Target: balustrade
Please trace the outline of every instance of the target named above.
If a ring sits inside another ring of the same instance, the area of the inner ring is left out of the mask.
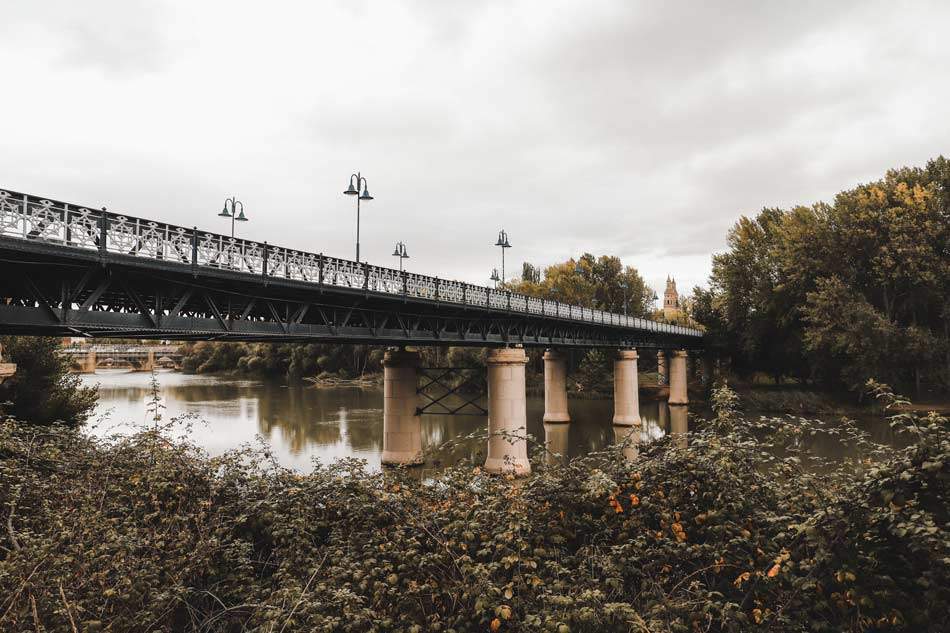
[[[530,314],[536,314],[578,321],[697,337],[703,336],[699,330],[641,319],[483,287],[416,274],[315,254],[129,216],[67,204],[24,194],[0,190],[0,237],[30,240],[111,254],[168,261],[174,263],[363,290],[371,292]]]

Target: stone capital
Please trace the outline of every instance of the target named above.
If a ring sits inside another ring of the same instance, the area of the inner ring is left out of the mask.
[[[527,363],[527,358],[523,348],[494,348],[489,351],[486,362],[490,365],[523,365]]]
[[[616,360],[638,360],[638,354],[635,349],[623,349],[617,351]]]
[[[410,351],[402,349],[390,349],[385,352],[382,363],[384,367],[418,367],[420,360],[420,354],[415,351]]]

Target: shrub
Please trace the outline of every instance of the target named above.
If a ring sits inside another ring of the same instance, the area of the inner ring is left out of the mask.
[[[86,420],[92,414],[98,399],[97,387],[83,387],[79,377],[69,373],[71,361],[58,355],[59,339],[44,337],[25,337],[2,337],[0,344],[9,360],[17,365],[17,372],[0,385],[0,403],[9,401],[8,412],[35,424],[48,425],[58,421],[75,426]]]
[[[640,447],[636,462],[627,461],[621,446],[560,465],[536,461],[534,474],[525,480],[485,475],[476,464],[460,463],[428,481],[403,468],[371,473],[357,460],[343,460],[303,475],[278,467],[265,452],[246,449],[211,458],[190,444],[170,442],[160,428],[106,441],[58,427],[37,430],[8,419],[0,425],[0,500],[10,529],[0,532],[0,628],[12,630],[87,630],[262,631],[746,631],[939,630],[945,620],[950,590],[950,548],[946,528],[950,437],[944,417],[905,415],[893,420],[912,440],[906,449],[881,448],[848,421],[833,426],[792,417],[755,420],[742,418],[730,389],[720,387],[714,395],[715,417],[690,434],[688,447],[670,437]],[[837,435],[854,447],[854,457],[835,464],[811,455],[808,443],[819,433]]]

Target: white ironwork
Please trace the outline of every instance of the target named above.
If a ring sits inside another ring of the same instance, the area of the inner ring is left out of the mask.
[[[678,325],[666,324],[458,282],[368,265],[362,263],[293,250],[118,214],[63,203],[0,189],[0,237],[39,241],[136,257],[164,260],[183,265],[202,266],[311,283],[358,289],[370,292],[467,305],[595,323],[635,330],[659,331],[700,338],[703,331]],[[101,239],[104,226],[107,239]]]

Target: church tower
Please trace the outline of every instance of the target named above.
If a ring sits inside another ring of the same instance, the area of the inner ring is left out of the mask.
[[[666,284],[666,289],[664,293],[664,301],[663,308],[664,318],[668,320],[674,320],[680,317],[681,313],[675,279],[672,279],[668,276]]]

